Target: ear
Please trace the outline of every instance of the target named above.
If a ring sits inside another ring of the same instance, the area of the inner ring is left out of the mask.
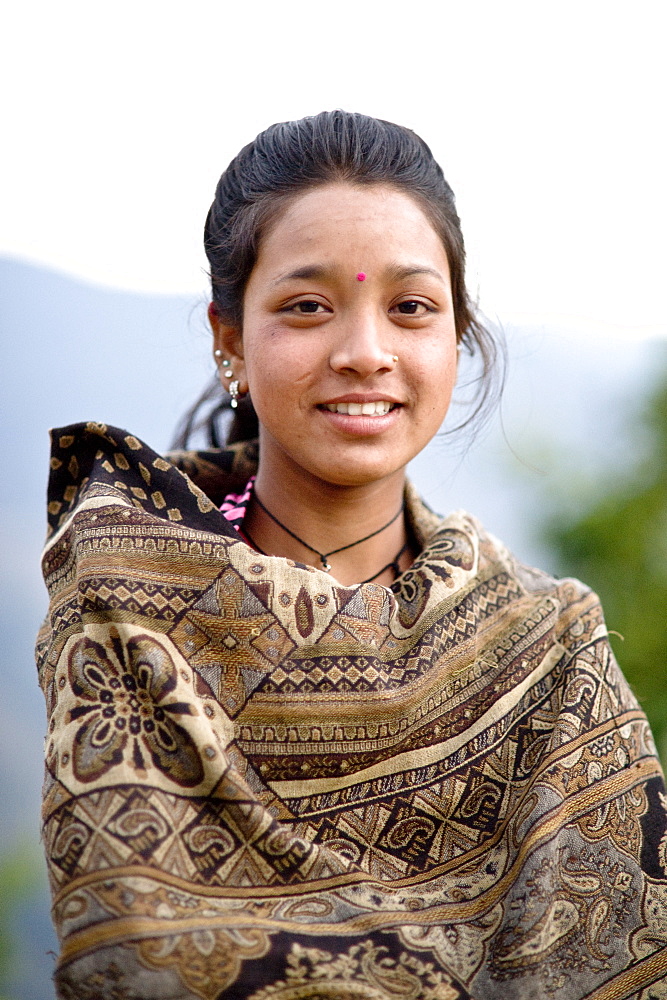
[[[225,377],[224,372],[229,371],[233,372],[233,379],[238,380],[241,393],[247,392],[248,390],[243,350],[242,333],[239,327],[227,323],[220,317],[215,302],[210,302],[208,309],[208,316],[213,334],[213,351],[220,350],[222,355],[214,357],[219,370],[221,382],[226,390],[229,380]],[[223,369],[221,363],[225,358],[231,363],[228,367]]]

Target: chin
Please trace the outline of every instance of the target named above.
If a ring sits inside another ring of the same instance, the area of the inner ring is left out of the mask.
[[[368,486],[381,481],[403,473],[406,466],[394,467],[348,467],[343,468],[311,469],[311,474],[331,485],[341,487],[357,487]]]

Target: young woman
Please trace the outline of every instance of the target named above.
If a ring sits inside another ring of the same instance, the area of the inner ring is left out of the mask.
[[[653,997],[667,996],[667,800],[647,724],[613,660],[597,599],[584,586],[523,567],[465,512],[440,518],[422,504],[405,478],[405,466],[439,430],[449,407],[460,347],[481,356],[485,391],[492,375],[494,346],[466,298],[463,239],[451,192],[425,143],[408,130],[363,116],[335,112],[271,127],[240,153],[221,178],[204,235],[211,268],[213,350],[232,423],[226,447],[160,457],[127,432],[92,423],[54,432],[45,573],[53,604],[37,648],[49,715],[44,830],[62,948],[56,978],[61,997],[241,998],[248,1000],[387,998]]]

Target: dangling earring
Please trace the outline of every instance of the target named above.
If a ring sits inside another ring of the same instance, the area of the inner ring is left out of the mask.
[[[234,380],[229,384],[229,388],[228,390],[231,397],[231,408],[236,409],[238,405],[239,389],[239,384],[238,380]]]

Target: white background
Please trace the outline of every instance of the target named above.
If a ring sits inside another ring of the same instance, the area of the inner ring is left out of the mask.
[[[432,146],[456,192],[471,259],[470,284],[488,313],[507,322],[544,321],[623,338],[665,335],[664,302],[666,203],[664,5],[646,0],[623,5],[609,0],[405,2],[286,2],[266,4],[196,0],[185,3],[117,0],[113,3],[22,1],[13,5],[0,34],[3,154],[0,193],[0,251],[50,265],[97,283],[149,292],[200,293],[205,289],[201,226],[219,174],[239,148],[272,122],[341,107],[391,119],[415,128]]]

